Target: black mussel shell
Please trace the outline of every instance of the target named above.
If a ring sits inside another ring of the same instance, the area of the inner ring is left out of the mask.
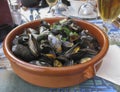
[[[60,61],[63,65],[68,62],[69,62],[69,59],[65,56],[61,55],[57,57],[56,60]]]
[[[60,31],[56,29],[52,29],[51,32],[54,34],[52,35],[57,35],[61,32]]]
[[[41,40],[45,40],[48,39],[48,34],[43,34],[37,37],[37,39],[38,42],[41,42]]]
[[[28,39],[29,39],[28,35],[24,34],[21,35],[17,38],[15,39],[18,39],[18,43],[20,44],[27,45]]]
[[[20,44],[18,44],[13,46],[12,47],[12,51],[14,54],[14,55],[23,60],[28,62],[35,59],[37,58],[33,56],[35,55],[33,55],[28,47]]]
[[[30,50],[35,57],[38,57],[40,54],[40,49],[37,41],[32,34],[29,34],[28,46]]]
[[[75,61],[80,60],[87,52],[84,51],[80,51],[76,53],[70,55],[69,58]]]
[[[42,26],[43,26],[49,29],[50,29],[50,24],[47,22],[43,20],[40,21],[41,25]]]
[[[39,59],[40,62],[45,62],[51,65],[52,67],[53,65],[53,60],[54,62],[53,58],[51,58],[44,54],[41,54],[40,58]]]

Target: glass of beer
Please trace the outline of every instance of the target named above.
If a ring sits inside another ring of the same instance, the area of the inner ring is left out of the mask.
[[[52,7],[57,4],[58,0],[46,0],[46,2],[47,2],[49,6],[49,10],[48,13],[50,13]]]
[[[109,38],[110,38],[109,34],[111,30],[112,25],[111,25],[114,20],[119,16],[120,12],[120,0],[97,0],[98,8],[100,16],[103,21],[103,28],[104,26],[106,30],[104,31],[108,34]],[[114,40],[117,41],[119,41],[120,44],[120,36],[118,36],[118,39],[116,36],[112,35]],[[118,29],[117,27],[116,31],[120,31],[119,27]],[[111,37],[110,41],[112,39]],[[116,39],[118,40],[115,40]]]
[[[108,21],[112,22],[113,21],[117,18],[120,13],[120,0],[98,0],[98,7],[100,15],[103,20],[104,21]]]

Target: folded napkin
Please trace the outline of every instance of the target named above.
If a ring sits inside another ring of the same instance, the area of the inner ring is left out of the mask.
[[[107,80],[112,82],[118,85],[120,85],[120,47],[119,47],[116,45],[110,45],[109,49],[106,55],[103,60],[103,62],[101,66],[96,75]]]

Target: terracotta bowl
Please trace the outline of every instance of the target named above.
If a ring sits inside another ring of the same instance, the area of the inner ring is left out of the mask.
[[[35,85],[45,87],[58,88],[71,86],[84,82],[84,81],[89,79],[95,76],[96,72],[99,68],[101,64],[103,58],[108,50],[109,45],[107,36],[106,35],[103,31],[94,25],[84,21],[75,19],[73,20],[77,22],[76,23],[84,28],[89,30],[90,33],[94,35],[97,39],[101,47],[101,51],[93,58],[90,61],[83,64],[79,64],[71,66],[58,68],[56,67],[45,67],[33,65],[25,62],[21,60],[14,55],[11,50],[12,44],[12,42],[16,35],[18,35],[22,33],[24,28],[30,28],[28,27],[34,28],[40,25],[40,20],[32,21],[32,22],[21,25],[12,30],[6,37],[4,41],[3,49],[6,56],[9,60],[14,71],[19,77],[28,82]],[[48,21],[46,22],[52,23],[57,21],[61,19],[62,18],[49,18],[44,20]]]

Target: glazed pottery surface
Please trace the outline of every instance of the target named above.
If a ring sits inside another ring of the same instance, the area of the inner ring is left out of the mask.
[[[75,22],[80,26],[82,26],[82,28],[89,30],[90,33],[97,38],[98,41],[101,47],[101,51],[93,58],[88,62],[81,64],[79,64],[71,66],[58,68],[56,67],[45,67],[33,65],[25,62],[21,60],[14,55],[11,50],[12,46],[12,42],[16,35],[18,35],[22,33],[25,27],[26,28],[34,28],[40,25],[40,20],[37,20],[24,24],[21,25],[12,30],[7,36],[4,41],[3,48],[4,52],[6,56],[9,60],[13,69],[13,70],[19,77],[28,82],[35,85],[45,87],[58,88],[71,86],[84,82],[84,81],[89,79],[95,76],[96,72],[99,68],[102,62],[103,57],[104,57],[108,50],[109,45],[107,36],[106,35],[103,31],[96,26],[85,21],[74,19]],[[52,24],[53,23],[60,20],[62,18],[48,18],[43,20],[47,20],[46,21]]]

